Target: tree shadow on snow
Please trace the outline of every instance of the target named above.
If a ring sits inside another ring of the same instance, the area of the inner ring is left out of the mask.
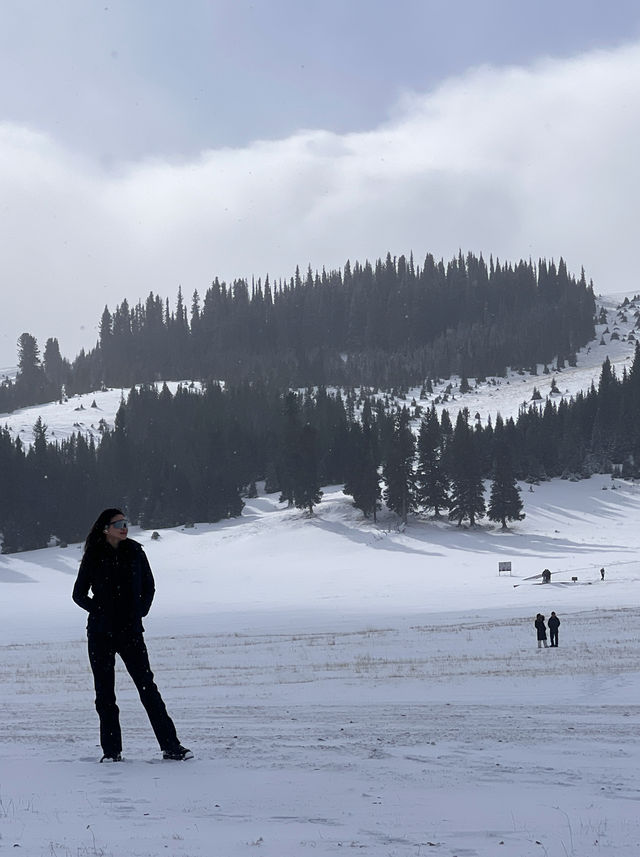
[[[36,583],[37,581],[23,573],[10,568],[7,568],[0,565],[0,583]]]
[[[633,548],[626,544],[611,543],[607,544],[593,541],[578,541],[565,537],[548,536],[535,533],[528,533],[513,529],[504,531],[500,528],[484,529],[480,527],[461,529],[454,524],[445,528],[430,528],[427,522],[423,532],[419,531],[420,524],[410,526],[403,535],[432,544],[437,543],[448,551],[456,550],[481,554],[504,555],[510,557],[540,557],[561,554],[574,555],[600,553],[604,554],[603,565],[605,561],[607,552],[635,554]]]
[[[318,517],[314,517],[307,520],[314,526],[325,531],[348,539],[353,542],[376,549],[390,552],[395,551],[423,556],[444,556],[443,552],[435,550],[419,549],[402,542],[396,541],[403,534],[374,529],[362,530],[336,522],[330,522]]]
[[[425,556],[445,556],[457,551],[481,555],[504,556],[509,558],[528,557],[540,558],[553,556],[557,559],[558,555],[577,556],[585,554],[602,553],[605,565],[607,552],[624,553],[635,556],[633,548],[625,544],[576,541],[566,537],[557,537],[521,532],[515,529],[504,530],[496,526],[458,527],[455,523],[428,521],[411,521],[403,531],[376,529],[374,523],[366,530],[317,517],[307,519],[315,527],[377,550]]]

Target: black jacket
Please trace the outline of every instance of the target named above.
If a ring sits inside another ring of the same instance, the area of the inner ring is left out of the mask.
[[[560,621],[558,617],[550,616],[547,622],[548,627],[550,631],[557,631],[560,625]]]
[[[546,627],[543,619],[536,619],[534,623],[537,630],[537,640],[546,640],[547,638],[546,631]]]
[[[85,551],[72,594],[74,602],[89,612],[87,630],[95,632],[143,632],[142,618],[148,614],[155,592],[154,579],[145,553],[141,545],[132,539],[127,539],[114,549],[106,542]]]

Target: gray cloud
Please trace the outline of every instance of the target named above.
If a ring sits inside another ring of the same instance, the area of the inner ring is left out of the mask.
[[[339,134],[310,130],[278,141],[258,141],[244,148],[209,150],[188,161],[146,160],[109,172],[59,146],[51,137],[11,124],[0,125],[0,269],[4,300],[0,321],[0,366],[14,362],[16,339],[25,329],[36,335],[42,348],[48,336],[57,336],[64,355],[95,344],[101,308],[146,297],[150,290],[174,300],[179,284],[188,299],[195,288],[203,293],[214,277],[289,277],[295,268],[341,267],[345,261],[412,252],[419,261],[427,251],[448,258],[461,249],[510,259],[564,256],[572,272],[583,267],[601,292],[638,291],[635,261],[636,206],[640,185],[635,144],[640,128],[640,44],[594,52],[569,60],[544,60],[526,68],[479,68],[447,81],[429,94],[405,93],[389,122],[365,133]]]

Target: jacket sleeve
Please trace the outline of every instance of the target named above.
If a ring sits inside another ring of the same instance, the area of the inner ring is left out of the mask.
[[[141,589],[141,613],[142,617],[146,617],[151,607],[155,592],[155,585],[153,575],[146,555],[143,549],[140,549],[140,553]]]
[[[89,596],[89,590],[91,586],[92,579],[90,571],[90,563],[85,555],[82,560],[73,590],[72,597],[73,601],[86,611],[91,612],[93,605],[93,598]]]

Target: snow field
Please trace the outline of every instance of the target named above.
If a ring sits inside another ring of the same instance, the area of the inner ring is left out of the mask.
[[[637,774],[640,761],[638,636],[640,576],[637,486],[596,476],[584,483],[553,481],[523,492],[527,518],[506,534],[489,525],[472,531],[441,522],[415,522],[399,533],[389,515],[376,526],[364,521],[338,489],[328,489],[313,520],[278,506],[276,496],[257,497],[239,520],[181,530],[131,533],[145,545],[156,577],[157,597],[146,625],[152,668],[183,743],[192,748],[196,758],[186,763],[163,762],[131,681],[120,666],[117,679],[126,761],[115,765],[98,765],[97,726],[84,634],[85,616],[69,599],[80,553],[79,545],[0,557],[0,706],[0,849],[31,855],[123,857],[236,857],[258,853],[274,857],[362,852],[377,857],[434,854],[461,857],[552,855],[637,857],[640,841]],[[537,650],[533,615],[553,609],[561,616],[560,648]],[[551,585],[527,579],[545,567],[554,571]],[[497,562],[512,560],[513,576],[498,575]]]
[[[474,530],[418,519],[399,532],[394,516],[383,512],[377,525],[363,520],[338,487],[328,488],[312,519],[281,507],[273,495],[250,500],[240,519],[159,532],[130,531],[144,545],[156,578],[157,596],[145,626],[152,668],[182,741],[196,756],[186,763],[163,762],[130,679],[119,664],[117,680],[126,761],[102,765],[84,632],[85,618],[70,597],[81,554],[80,544],[0,557],[0,852],[35,857],[295,857],[360,853],[375,857],[636,857],[640,852],[639,724],[640,712],[640,486],[603,475],[578,484],[559,480],[523,489],[526,518],[506,532],[484,521]],[[95,432],[102,417],[111,425],[121,392],[111,391],[10,415],[5,422],[27,442],[39,412],[58,439],[80,428]],[[473,414],[513,416],[535,386],[544,394],[554,374],[506,378],[446,404],[451,413],[465,404]],[[618,372],[631,361],[632,345],[623,338],[600,345],[601,327],[596,341],[578,355],[578,366],[555,375],[562,393],[586,389],[608,353]],[[533,617],[555,609],[561,620],[559,649],[537,649]],[[547,566],[553,573],[551,584],[529,579]],[[499,561],[512,561],[513,575],[498,575]]]

